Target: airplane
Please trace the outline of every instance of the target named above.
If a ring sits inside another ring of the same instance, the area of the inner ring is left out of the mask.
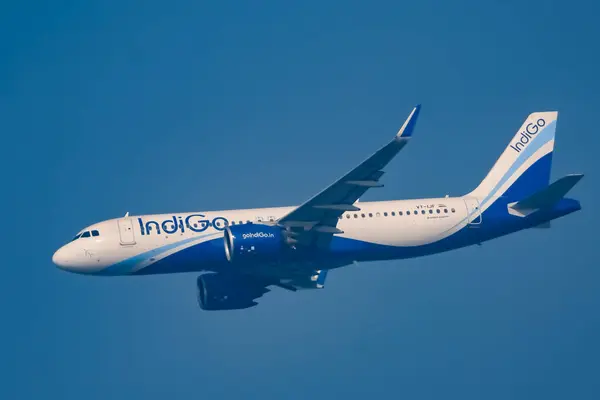
[[[567,175],[550,184],[551,166],[558,112],[535,112],[528,116],[487,175],[475,189],[463,196],[407,200],[364,202],[358,200],[370,189],[382,187],[383,169],[411,139],[421,107],[417,105],[392,140],[352,170],[299,206],[133,216],[128,213],[123,217],[97,223],[83,229],[69,242],[55,252],[51,260],[61,269],[80,274],[111,276],[201,272],[196,281],[198,303],[202,310],[239,310],[258,305],[258,299],[275,287],[291,290],[324,288],[328,271],[355,263],[419,257],[474,245],[528,228],[548,228],[551,221],[582,209],[579,201],[565,197],[584,175],[580,174]]]

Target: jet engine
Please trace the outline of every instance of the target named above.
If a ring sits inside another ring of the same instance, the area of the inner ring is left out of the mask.
[[[265,285],[239,275],[216,273],[208,273],[199,276],[197,279],[197,297],[200,308],[204,310],[233,310],[250,308],[258,304],[255,300],[269,291]]]
[[[276,260],[284,250],[284,236],[280,227],[260,224],[244,224],[242,225],[235,225],[226,227],[224,234],[224,241],[225,253],[228,261],[232,263],[243,262],[268,262]]]

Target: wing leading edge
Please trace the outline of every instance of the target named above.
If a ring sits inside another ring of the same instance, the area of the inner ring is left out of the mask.
[[[293,245],[297,243],[303,245],[315,244],[322,246],[327,244],[333,234],[342,233],[336,226],[340,215],[347,211],[357,211],[361,209],[354,204],[369,188],[384,186],[378,182],[384,173],[382,169],[387,165],[410,140],[420,111],[420,105],[416,105],[394,138],[355,168],[344,175],[335,182],[277,221],[277,224],[285,229],[288,242]]]

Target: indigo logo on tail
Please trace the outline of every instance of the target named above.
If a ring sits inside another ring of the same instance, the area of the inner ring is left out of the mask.
[[[542,128],[546,125],[546,121],[542,118],[540,118],[534,123],[530,123],[526,126],[525,130],[520,133],[522,135],[517,139],[516,143],[510,145],[510,147],[518,153],[529,143],[540,130]]]

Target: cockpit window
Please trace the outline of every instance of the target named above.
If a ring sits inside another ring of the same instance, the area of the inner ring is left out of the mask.
[[[82,233],[77,234],[71,241],[74,241],[80,238],[83,238],[96,237],[100,236],[100,234],[98,230],[94,230],[90,231],[86,231]]]

